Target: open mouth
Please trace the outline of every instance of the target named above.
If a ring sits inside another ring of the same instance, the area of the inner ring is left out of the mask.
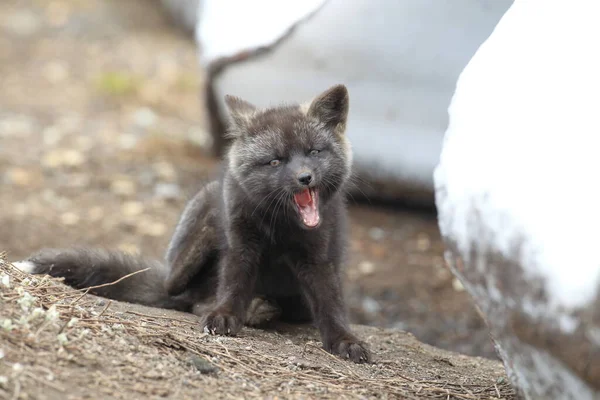
[[[297,206],[304,225],[309,228],[314,228],[320,223],[320,217],[318,207],[318,192],[312,188],[308,188],[294,195],[294,200]]]

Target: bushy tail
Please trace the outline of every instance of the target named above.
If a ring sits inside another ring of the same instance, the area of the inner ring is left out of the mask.
[[[176,309],[182,311],[189,311],[190,304],[182,299],[171,298],[163,286],[168,274],[167,266],[156,260],[148,260],[121,252],[86,248],[70,248],[68,249],[45,249],[31,255],[28,259],[13,263],[14,266],[25,272],[33,274],[47,274],[51,276],[65,278],[65,283],[77,289],[83,289],[95,286],[106,285],[95,289],[90,289],[89,293],[115,300],[162,308]],[[120,282],[110,284],[123,278]],[[136,273],[145,269],[149,270]],[[128,274],[134,274],[125,278]]]

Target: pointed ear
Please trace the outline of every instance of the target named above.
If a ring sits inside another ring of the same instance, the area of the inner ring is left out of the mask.
[[[234,129],[243,129],[247,124],[250,119],[257,110],[256,106],[238,97],[230,95],[225,95],[224,100],[229,112],[230,119]]]
[[[313,100],[308,109],[307,115],[317,119],[340,135],[345,132],[349,106],[349,96],[348,91],[345,85],[340,84],[332,87],[322,93]]]

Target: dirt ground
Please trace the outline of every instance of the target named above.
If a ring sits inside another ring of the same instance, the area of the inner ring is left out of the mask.
[[[162,398],[185,399],[199,398],[216,399],[234,398],[293,399],[388,398],[411,399],[439,398],[450,399],[514,399],[500,362],[448,352],[420,343],[409,333],[355,325],[354,330],[367,342],[374,354],[373,363],[360,365],[334,356],[322,350],[316,330],[308,326],[279,325],[269,330],[243,329],[237,337],[217,337],[197,332],[197,319],[192,315],[109,301],[77,291],[47,277],[30,277],[0,260],[0,296],[2,307],[0,341],[0,398],[25,399],[103,399]]]
[[[204,128],[203,100],[200,96],[203,74],[198,65],[195,43],[172,24],[151,0],[5,0],[0,3],[0,88],[0,205],[0,251],[6,251],[8,260],[17,260],[41,247],[83,244],[138,251],[150,256],[161,257],[186,199],[215,173],[216,162],[204,150],[211,141]],[[386,335],[397,337],[400,344],[411,340],[401,330],[409,332],[425,343],[465,354],[496,358],[486,330],[465,292],[444,266],[435,216],[412,211],[355,204],[351,206],[351,251],[347,271],[347,296],[353,323],[373,326],[360,328],[362,332],[379,332],[379,328],[390,328]],[[389,346],[384,351],[401,352],[405,350]],[[164,356],[167,350],[153,350]]]

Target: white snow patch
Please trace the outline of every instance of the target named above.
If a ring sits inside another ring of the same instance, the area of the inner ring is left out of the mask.
[[[20,261],[18,262],[13,262],[12,265],[22,271],[29,274],[33,274],[35,271],[35,267],[36,267],[34,263],[29,261]]]
[[[521,236],[524,240],[520,262],[528,274],[545,278],[552,306],[581,307],[593,300],[600,284],[600,254],[597,249],[597,229],[600,224],[600,192],[595,186],[600,165],[598,154],[600,142],[600,58],[597,53],[597,39],[600,35],[600,8],[595,2],[579,1],[517,0],[503,17],[490,37],[480,48],[459,77],[456,91],[449,109],[450,122],[445,136],[439,164],[434,173],[441,232],[456,241],[462,254],[468,255],[471,244],[485,242],[473,225],[471,215],[475,206],[487,231],[493,235],[491,247],[512,259],[511,247]]]
[[[201,3],[198,15],[203,19],[196,26],[196,39],[200,47],[200,62],[204,66],[211,61],[223,57],[229,57],[245,50],[252,50],[273,44],[295,24],[311,14],[324,4],[326,0],[254,0],[250,1],[228,0],[205,0]]]

